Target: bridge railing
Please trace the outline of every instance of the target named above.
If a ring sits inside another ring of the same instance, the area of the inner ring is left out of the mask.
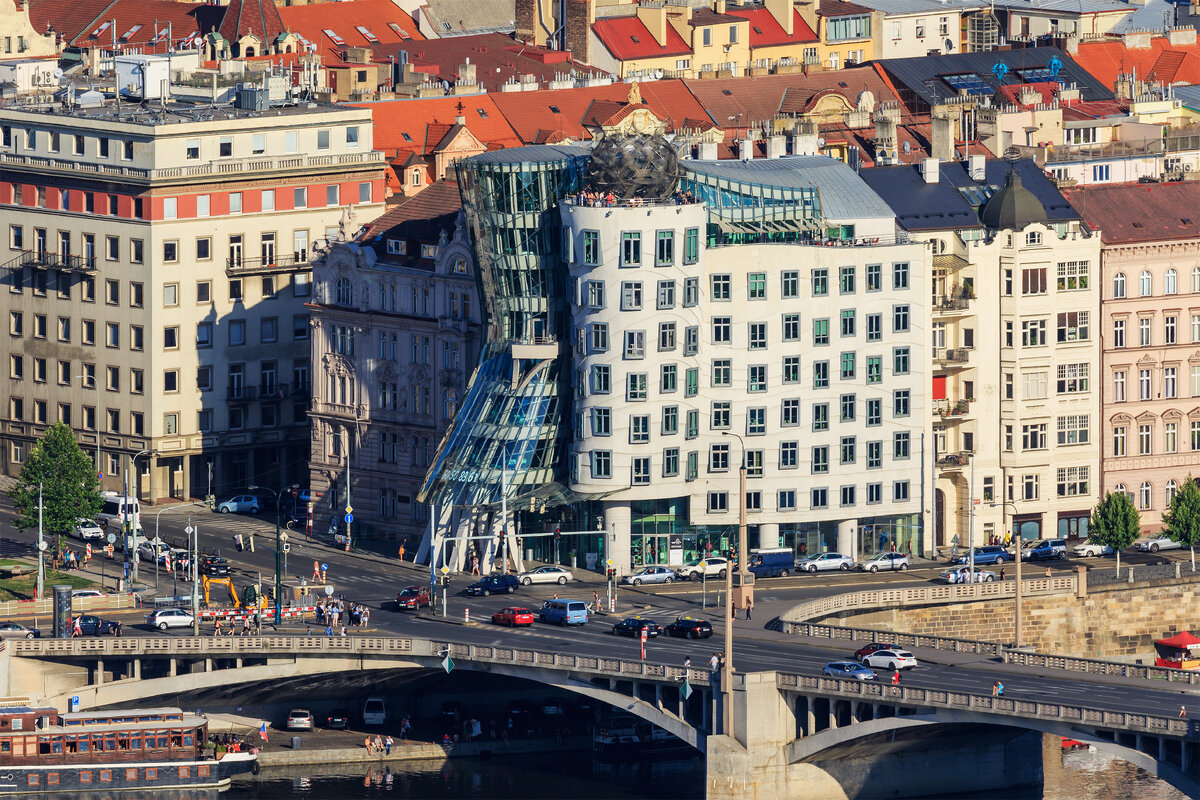
[[[689,684],[710,685],[711,673],[706,669],[687,668],[653,662],[545,651],[495,646],[440,642],[434,642],[439,654],[445,653],[453,659],[461,659],[479,662],[575,670],[599,673],[621,678],[644,678],[655,680],[682,682],[686,678]]]
[[[1005,663],[1024,666],[1092,674],[1183,683],[1189,685],[1200,685],[1200,671],[1132,664],[1096,659],[1015,651],[1007,651],[1003,655]]]
[[[851,642],[857,641],[882,642],[905,648],[922,647],[955,652],[971,653],[997,657],[1004,653],[1004,647],[1001,643],[989,641],[960,639],[918,634],[896,633],[880,629],[857,628],[802,622],[780,622],[779,627],[784,634]]]
[[[136,608],[141,606],[141,598],[132,593],[106,595],[102,597],[78,597],[72,599],[72,611],[77,613],[82,612]],[[53,597],[46,597],[36,600],[13,600],[0,602],[0,618],[18,616],[48,615],[53,613]]]
[[[983,583],[934,585],[856,592],[827,596],[798,604],[781,617],[782,622],[801,622],[842,612],[1005,599],[1015,597],[1015,581],[992,582]],[[1073,575],[1047,577],[1023,580],[1023,596],[1075,593],[1077,578]]]
[[[1049,703],[1004,696],[999,697],[909,686],[894,686],[877,682],[839,679],[791,673],[777,673],[777,685],[781,690],[855,698],[907,705],[984,712],[1101,727],[1106,729],[1136,731],[1191,738],[1200,738],[1189,720],[1136,713],[1111,711],[1070,704]]]

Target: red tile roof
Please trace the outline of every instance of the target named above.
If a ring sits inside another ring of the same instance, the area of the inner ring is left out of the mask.
[[[363,104],[358,107],[371,108],[374,125],[374,144],[377,149],[391,154],[397,151],[410,150],[426,156],[446,134],[458,114],[464,116],[467,129],[489,148],[503,148],[519,146],[522,142],[508,122],[490,94],[456,97],[445,97],[384,101]]]
[[[282,22],[279,11],[272,0],[229,0],[219,31],[227,42],[231,42],[248,33],[254,34],[266,45],[270,45],[286,30]]]
[[[1106,86],[1113,87],[1119,74],[1136,72],[1138,79],[1147,79],[1169,84],[1182,83],[1189,84],[1200,83],[1200,44],[1188,45],[1171,45],[1166,37],[1158,36],[1151,39],[1149,48],[1127,48],[1122,40],[1108,40],[1080,43],[1077,53],[1072,54],[1072,58],[1081,66]]]
[[[30,7],[31,21],[36,31],[44,32],[49,26],[61,34],[68,45],[79,46],[100,45],[111,46],[115,30],[116,40],[119,46],[139,48],[141,52],[166,52],[168,23],[176,45],[198,33],[206,33],[217,28],[225,11],[223,7],[205,3],[176,2],[169,0],[73,0],[39,0]]]
[[[497,33],[490,33],[420,41],[416,40],[374,46],[375,57],[384,61],[402,51],[406,52],[408,60],[419,71],[427,73],[431,80],[444,81],[454,84],[458,82],[460,66],[468,62],[476,66],[476,79],[487,92],[499,92],[510,79],[533,75],[540,82],[549,81],[564,73],[600,77],[608,75],[605,71],[572,61],[569,51],[550,50],[516,42],[509,36]]]
[[[591,118],[589,114],[596,102],[611,101],[622,105],[629,96],[629,85],[617,83],[605,86],[531,92],[499,93],[491,96],[522,141],[528,143],[538,142],[539,132],[560,132],[573,139],[588,139],[590,135],[584,126]],[[684,120],[707,117],[703,106],[681,81],[675,79],[639,83],[643,103],[660,119],[666,120],[669,132],[680,129]]]
[[[1062,193],[1090,226],[1100,230],[1103,244],[1116,244],[1200,238],[1200,183],[1188,181],[1175,183],[1101,185],[1063,189]]]
[[[713,9],[705,7],[695,7],[688,22],[693,26],[705,26],[721,24],[737,24],[743,21],[741,17],[734,16],[729,13],[717,13]]]
[[[597,19],[592,26],[592,30],[612,56],[619,61],[624,61],[642,58],[662,57],[691,54],[691,47],[670,24],[666,25],[666,45],[660,45],[644,23],[636,16],[629,17],[612,17]]]
[[[845,0],[822,0],[816,14],[825,17],[832,17],[854,15],[868,15],[872,13],[872,9],[857,5]]]
[[[437,242],[442,230],[452,237],[454,230],[454,224],[462,205],[458,182],[451,179],[443,179],[435,182],[425,189],[401,202],[370,223],[362,238],[366,242],[378,237],[427,243]],[[391,261],[398,259],[405,260],[405,256],[387,255],[385,243],[374,243],[381,258]],[[409,258],[415,258],[419,253],[411,253],[414,248],[410,248]]]
[[[287,29],[302,36],[307,42],[314,43],[322,55],[334,55],[339,58],[346,47],[373,47],[380,44],[389,45],[414,40],[424,40],[412,18],[390,0],[353,0],[349,2],[320,2],[307,5],[286,6],[279,9],[279,14]],[[327,34],[327,30],[337,36],[340,42]]]
[[[794,11],[793,33],[790,37],[782,26],[766,8],[745,6],[739,8],[729,9],[728,14],[749,20],[750,26],[750,46],[754,48],[813,42],[819,41],[819,38],[798,12]]]

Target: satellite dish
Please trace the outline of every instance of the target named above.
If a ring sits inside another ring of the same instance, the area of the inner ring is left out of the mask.
[[[656,79],[662,79],[665,73],[662,69],[655,69],[654,75]]]
[[[53,71],[53,76],[56,80],[62,78],[64,74],[63,70],[60,68],[55,68]]]
[[[903,149],[906,154],[911,153],[911,143],[906,139],[903,143]]]
[[[825,140],[822,136],[817,139],[817,146],[822,148],[825,144]]]
[[[952,39],[946,37],[945,44],[945,48],[948,52],[953,51],[954,47],[954,43]]]

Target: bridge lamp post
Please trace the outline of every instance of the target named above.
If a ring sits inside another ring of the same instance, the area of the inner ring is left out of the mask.
[[[734,580],[734,586],[737,592],[735,605],[740,604],[744,607],[753,601],[753,587],[754,575],[746,569],[748,563],[746,505],[747,454],[743,437],[733,431],[722,431],[723,435],[736,437],[741,447],[741,455],[739,471],[738,554],[737,576]]]
[[[1015,518],[1017,509],[1014,501],[1003,500],[989,504],[993,507],[1000,506],[1002,510],[1002,529],[1005,529],[1004,506],[1009,506],[1013,509],[1014,525],[1013,534],[1015,553],[1015,597],[1014,620],[1014,647],[1018,649],[1021,645],[1021,612],[1022,590],[1022,542],[1016,524]],[[1007,492],[1007,485],[1006,474],[1002,474],[1002,484],[1001,491]]]
[[[276,626],[281,624],[282,571],[281,560],[282,556],[281,533],[281,497],[284,489],[276,490],[256,485],[251,485],[247,488],[252,491],[260,490],[270,492],[275,499],[276,510],[275,553],[274,596],[274,622]],[[295,484],[291,488],[296,488]]]
[[[722,434],[736,437],[741,445],[741,457],[739,471],[739,506],[738,575],[735,581],[732,562],[726,572],[726,597],[724,642],[725,656],[721,674],[723,701],[723,733],[727,736],[734,736],[732,692],[733,655],[733,617],[736,606],[733,593],[735,582],[743,607],[747,601],[752,602],[753,594],[752,584],[753,575],[746,570],[747,555],[746,502],[746,453],[744,441],[740,435],[731,431],[723,431]]]

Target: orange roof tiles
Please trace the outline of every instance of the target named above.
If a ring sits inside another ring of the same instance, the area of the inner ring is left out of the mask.
[[[424,40],[412,18],[390,0],[353,0],[349,2],[320,2],[307,5],[287,6],[279,9],[279,14],[288,30],[298,34],[309,42],[316,44],[322,54],[339,54],[347,47],[372,47],[378,44],[393,44],[411,40]],[[326,31],[332,32],[338,39],[331,37]]]
[[[286,30],[273,0],[230,0],[220,26],[220,34],[226,41],[231,42],[248,33],[256,36],[266,45],[272,44]]]
[[[593,23],[592,30],[612,56],[617,60],[624,61],[641,58],[662,57],[690,54],[691,47],[670,24],[666,25],[666,44],[660,45],[644,23],[637,16],[600,18]]]
[[[42,0],[31,5],[30,14],[33,27],[41,33],[51,26],[63,36],[68,45],[84,47],[94,45],[111,46],[115,35],[118,46],[137,48],[142,52],[166,52],[168,24],[175,45],[199,33],[206,33],[217,28],[225,12],[225,8],[205,3],[174,2],[170,0],[73,0],[64,3],[60,0]]]
[[[794,11],[793,33],[789,36],[782,26],[766,8],[745,6],[730,9],[727,13],[750,21],[750,47],[755,48],[789,44],[815,42],[820,39],[798,12]]]
[[[1071,54],[1075,61],[1106,86],[1113,87],[1119,74],[1136,72],[1137,79],[1147,79],[1169,84],[1181,83],[1188,84],[1200,83],[1200,44],[1184,45],[1171,45],[1165,36],[1151,37],[1149,48],[1127,48],[1122,40],[1109,40],[1080,43],[1077,53]]]
[[[490,149],[517,147],[523,143],[489,94],[456,97],[442,97],[372,102],[358,106],[371,109],[374,126],[374,146],[385,153],[408,149],[426,156],[446,134],[458,115],[464,116],[467,129]]]

